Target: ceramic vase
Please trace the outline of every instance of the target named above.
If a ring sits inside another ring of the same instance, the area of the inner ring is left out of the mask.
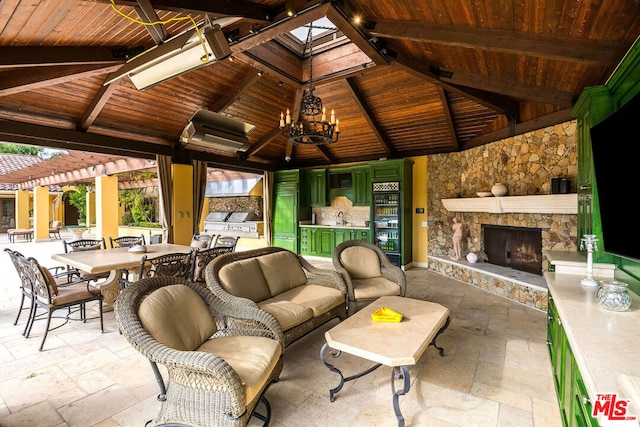
[[[500,197],[506,195],[508,190],[505,184],[501,183],[495,183],[491,189],[491,193],[496,197]]]

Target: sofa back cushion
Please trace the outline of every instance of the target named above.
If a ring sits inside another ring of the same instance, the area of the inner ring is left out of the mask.
[[[216,332],[217,328],[214,320],[204,300],[192,289],[187,286],[178,284],[163,287],[153,292],[141,302],[138,312],[141,323],[145,330],[159,342],[174,349],[185,351],[193,351],[199,347]]]
[[[257,303],[271,297],[270,292],[259,264],[256,258],[249,258],[236,261],[226,265],[221,268],[218,274],[219,280],[224,290],[233,295],[249,299]]]
[[[372,249],[360,246],[352,246],[341,252],[340,259],[343,267],[348,271],[352,279],[364,279],[382,276],[379,257],[376,252]]]
[[[261,256],[257,258],[272,297],[280,294],[298,286],[303,285],[307,283],[307,279],[305,274],[296,255],[290,252],[282,251]]]

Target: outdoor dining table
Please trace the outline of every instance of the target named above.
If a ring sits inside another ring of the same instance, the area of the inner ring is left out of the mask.
[[[122,278],[123,270],[133,269],[137,271],[142,257],[146,254],[149,258],[174,253],[188,253],[192,248],[187,245],[162,243],[146,245],[147,253],[130,252],[128,247],[60,253],[52,255],[52,259],[85,272],[90,273],[100,273],[109,272],[109,277],[95,284],[100,288],[103,298],[103,311],[113,310],[112,305],[115,301],[121,289],[119,279]]]

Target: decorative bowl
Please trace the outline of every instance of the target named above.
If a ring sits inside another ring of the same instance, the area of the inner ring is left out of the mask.
[[[478,197],[490,197],[494,195],[490,192],[477,192]]]
[[[146,253],[147,251],[147,247],[143,245],[132,245],[128,250],[128,252],[133,253]]]

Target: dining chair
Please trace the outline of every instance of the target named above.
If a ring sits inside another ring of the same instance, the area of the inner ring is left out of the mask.
[[[49,331],[59,328],[71,320],[82,320],[85,324],[87,319],[86,304],[93,301],[97,301],[100,321],[100,330],[104,333],[103,310],[103,297],[99,288],[92,285],[87,281],[59,286],[54,277],[49,270],[41,266],[34,257],[24,258],[18,258],[24,269],[28,270],[33,294],[33,306],[26,330],[25,337],[29,337],[31,330],[36,319],[35,311],[38,307],[45,310],[46,316],[46,324],[39,350],[42,351]],[[64,308],[68,310],[63,323],[51,328],[51,321],[55,312]],[[79,313],[79,319],[75,319],[70,316],[75,313]]]
[[[223,246],[219,247],[215,247],[199,250],[193,253],[193,257],[191,277],[191,281],[198,283],[206,284],[204,273],[206,266],[215,258],[225,253],[232,252],[233,248],[229,246]]]
[[[17,251],[12,250],[9,248],[5,248],[4,251],[7,252],[13,264],[20,279],[21,300],[19,309],[17,315],[13,324],[16,326],[23,310],[29,309],[29,318],[33,309],[33,293],[29,275],[29,271],[26,266],[21,260],[25,258],[24,255]],[[29,321],[28,319],[22,334],[25,335]],[[29,299],[29,307],[24,307],[25,299]]]
[[[232,251],[236,251],[235,250],[239,237],[229,236],[218,236],[213,246],[214,247],[230,247]]]
[[[197,233],[193,235],[190,246],[195,248],[202,249],[210,248],[212,240],[212,236],[208,234],[201,233]]]
[[[104,237],[99,239],[81,239],[70,241],[63,240],[63,242],[65,253],[92,250],[106,249],[106,245]],[[97,280],[109,277],[109,272],[99,273],[88,273],[67,265],[67,269],[68,281],[70,282],[74,281],[73,276],[78,277],[83,280]]]
[[[144,255],[141,260],[138,277],[139,279],[158,276],[167,276],[189,278],[192,270],[192,258],[193,254],[197,249],[193,248],[187,253],[172,253],[149,258],[149,255]]]
[[[62,226],[62,221],[56,220],[55,220],[51,222],[49,230],[49,237],[58,238],[56,239],[61,239],[60,232],[60,230]]]
[[[130,247],[136,245],[146,245],[146,241],[143,233],[142,235],[136,236],[131,235],[125,236],[120,236],[116,238],[109,236],[110,248],[123,247]]]

